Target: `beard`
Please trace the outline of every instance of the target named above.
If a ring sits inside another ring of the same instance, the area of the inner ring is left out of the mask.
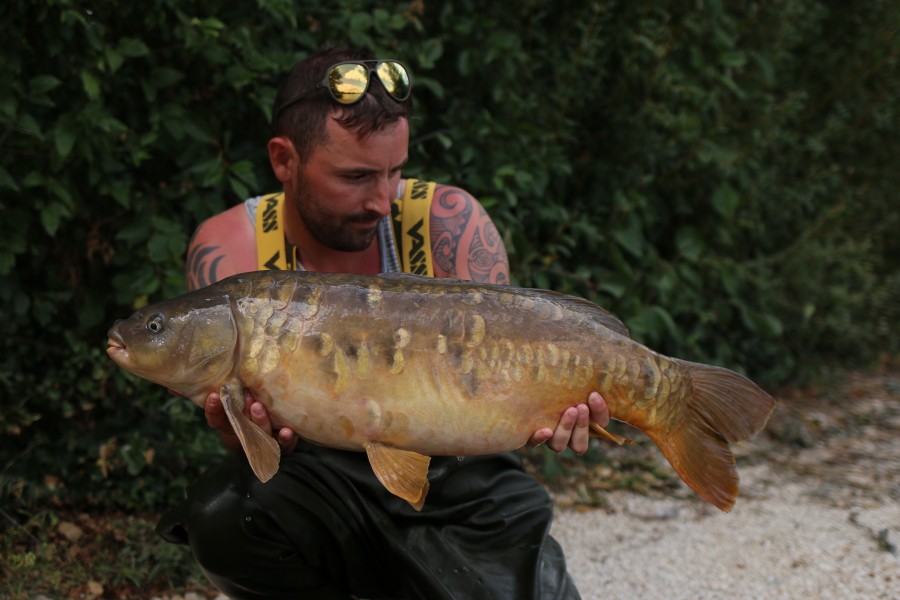
[[[377,234],[377,223],[382,216],[377,213],[370,211],[361,211],[355,214],[343,215],[337,215],[327,210],[326,203],[309,192],[301,182],[296,201],[296,205],[300,218],[311,235],[321,244],[329,248],[344,252],[358,252],[369,248],[374,241]],[[357,223],[372,223],[376,223],[370,227],[353,226]]]

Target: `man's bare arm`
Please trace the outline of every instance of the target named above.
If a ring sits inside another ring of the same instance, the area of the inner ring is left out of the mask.
[[[239,204],[201,223],[193,235],[188,247],[185,269],[186,280],[188,289],[193,290],[209,285],[235,274],[257,270],[257,260],[255,228],[248,218],[244,206]]]
[[[462,189],[448,186],[438,186],[432,203],[430,226],[435,272],[435,276],[465,279],[479,282],[509,284],[509,270],[507,254],[499,232],[487,213],[476,199]]]
[[[225,256],[224,251],[221,246],[208,244],[201,242],[195,244],[196,233],[190,244],[186,262],[186,280],[188,289],[192,291],[219,281],[219,267]]]

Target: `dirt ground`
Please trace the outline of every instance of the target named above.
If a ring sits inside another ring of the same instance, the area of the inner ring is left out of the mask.
[[[734,509],[726,515],[706,504],[681,483],[676,490],[643,495],[618,490],[605,495],[604,508],[584,508],[564,493],[556,495],[560,506],[552,533],[565,548],[570,570],[585,600],[727,598],[731,599],[900,598],[900,378],[897,363],[884,365],[875,373],[840,373],[813,389],[783,391],[765,433],[736,447],[743,491]]]

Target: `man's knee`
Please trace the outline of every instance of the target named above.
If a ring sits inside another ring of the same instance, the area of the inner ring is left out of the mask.
[[[183,501],[165,513],[157,525],[157,533],[170,542],[190,545],[196,559],[205,569],[208,562],[218,562],[236,554],[235,549],[239,547],[244,535],[240,522],[242,514],[246,512],[246,497],[247,481],[236,461],[227,460],[208,471],[189,487],[187,497]]]
[[[160,534],[169,541],[188,544],[197,562],[210,580],[223,591],[235,597],[255,598],[313,589],[325,594],[329,587],[319,564],[318,549],[322,542],[321,526],[310,513],[295,505],[291,506],[289,527],[304,533],[302,545],[293,542],[282,524],[285,497],[295,497],[296,490],[284,490],[275,479],[266,484],[259,483],[242,463],[227,461],[207,473],[190,487],[186,500],[165,514],[157,528]]]

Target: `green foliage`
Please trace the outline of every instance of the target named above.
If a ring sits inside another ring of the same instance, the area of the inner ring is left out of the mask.
[[[439,25],[456,33],[444,42],[442,77],[447,97],[463,99],[446,112],[445,129],[459,133],[432,157],[449,166],[439,173],[474,188],[502,223],[518,283],[565,290],[590,297],[622,317],[637,338],[666,353],[741,368],[774,383],[824,360],[865,360],[878,350],[897,346],[890,325],[897,322],[897,256],[891,234],[898,226],[895,195],[897,104],[898,18],[888,2],[868,2],[864,10],[820,2],[798,1],[769,6],[722,3],[559,3],[521,2],[514,14],[500,7],[457,2],[443,12]]]
[[[824,361],[869,360],[877,351],[897,351],[898,293],[898,126],[900,15],[889,1],[870,0],[852,9],[832,0],[786,0],[777,3],[665,2],[652,3],[521,0],[513,11],[502,3],[261,0],[212,8],[207,2],[163,0],[134,3],[12,0],[0,51],[0,223],[0,344],[0,378],[7,401],[0,417],[1,493],[20,503],[46,499],[110,502],[129,508],[153,508],[171,501],[219,449],[197,409],[115,369],[102,353],[106,327],[144,303],[183,292],[183,260],[189,234],[202,219],[250,195],[277,189],[265,156],[269,112],[279,78],[297,59],[325,45],[355,45],[407,61],[414,73],[416,110],[409,173],[463,186],[482,200],[506,237],[516,283],[572,292],[591,298],[622,317],[638,339],[667,354],[739,368],[769,382],[782,381]]]

